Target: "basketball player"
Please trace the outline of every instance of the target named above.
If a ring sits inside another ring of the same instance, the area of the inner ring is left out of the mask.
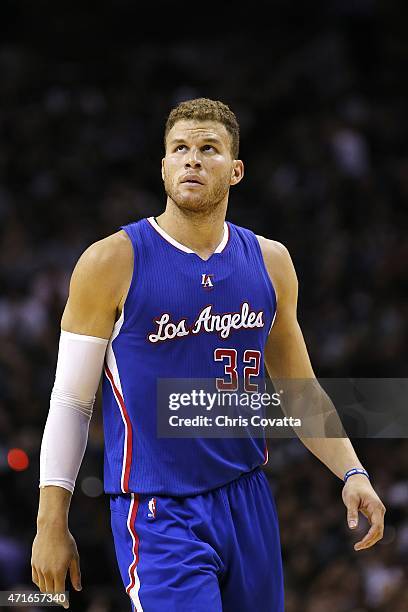
[[[32,552],[32,579],[42,592],[64,592],[67,570],[74,588],[81,589],[78,549],[68,527],[69,504],[86,445],[94,398],[103,370],[103,408],[105,441],[104,486],[110,498],[111,522],[120,573],[134,610],[180,612],[283,612],[282,567],[276,507],[261,466],[266,462],[265,441],[261,438],[191,439],[158,439],[156,432],[156,383],[158,378],[218,378],[228,385],[240,377],[262,375],[264,362],[272,379],[315,378],[297,319],[297,277],[285,246],[225,221],[230,188],[243,179],[244,165],[238,158],[239,129],[235,115],[221,102],[198,98],[182,103],[170,113],[165,130],[165,156],[162,161],[162,175],[167,196],[166,210],[156,218],[150,217],[123,227],[120,231],[90,246],[80,257],[72,276],[68,301],[63,315],[56,376],[41,448],[38,529]],[[356,528],[359,510],[369,518],[370,530],[354,549],[366,549],[382,538],[385,510],[348,439],[309,438],[302,441],[335,475],[346,481],[342,490],[350,529]]]

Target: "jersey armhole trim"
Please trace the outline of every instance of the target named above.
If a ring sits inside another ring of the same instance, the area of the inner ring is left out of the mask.
[[[138,271],[137,269],[138,265],[136,245],[133,239],[133,232],[129,226],[121,226],[120,229],[126,232],[128,238],[131,244],[133,255],[132,272],[131,279],[125,299],[123,305],[121,314],[119,318],[115,323],[113,329],[112,335],[111,337],[112,339],[118,335],[119,331],[125,323],[125,315],[126,309],[129,299],[131,295],[134,291],[136,283],[136,279]]]
[[[269,335],[276,319],[278,304],[278,296],[273,283],[266,266],[260,243],[259,242],[258,237],[254,232],[253,234],[255,239],[256,245],[261,262],[264,277],[265,281],[270,293],[272,302],[275,310],[268,333]]]

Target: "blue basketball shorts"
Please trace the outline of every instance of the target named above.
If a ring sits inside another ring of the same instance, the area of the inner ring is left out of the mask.
[[[283,612],[283,576],[278,521],[275,503],[266,477],[261,468],[257,468],[226,485],[202,494],[189,497],[173,497],[130,494],[110,495],[111,523],[119,569],[126,591],[130,597],[132,611],[143,612],[222,612]]]

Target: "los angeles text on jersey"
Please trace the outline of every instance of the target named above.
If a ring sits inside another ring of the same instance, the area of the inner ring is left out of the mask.
[[[191,326],[188,326],[186,317],[177,322],[171,322],[171,314],[164,312],[159,319],[154,320],[157,326],[155,331],[148,334],[148,342],[155,343],[203,332],[211,333],[216,332],[223,339],[228,338],[232,330],[259,328],[264,327],[264,314],[262,310],[258,311],[251,310],[248,302],[243,302],[239,312],[231,312],[219,314],[214,314],[212,311],[213,306],[209,305],[202,309]]]

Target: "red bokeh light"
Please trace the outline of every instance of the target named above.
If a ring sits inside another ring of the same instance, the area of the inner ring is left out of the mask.
[[[16,471],[21,471],[26,470],[29,464],[29,460],[28,456],[24,450],[18,448],[14,448],[9,450],[7,457],[8,465],[9,463],[10,468]]]

